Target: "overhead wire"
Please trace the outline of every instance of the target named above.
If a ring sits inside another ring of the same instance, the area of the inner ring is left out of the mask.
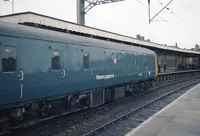
[[[181,17],[175,14],[171,9],[172,8],[166,7],[165,9],[170,12],[170,14],[174,15],[175,17],[182,21],[183,21],[188,24],[188,21],[187,21]],[[164,3],[159,0],[156,1],[162,6],[163,4]]]
[[[158,1],[159,4],[160,2],[160,5],[164,5],[163,4],[160,0],[156,0]]]
[[[86,15],[92,18],[100,20],[105,23],[106,22],[110,24],[120,28],[124,28],[125,27],[117,24],[115,24],[109,21],[98,17],[94,17],[93,15],[87,13]]]
[[[157,16],[161,19],[163,20],[154,20],[157,21],[164,21],[168,24],[178,29],[183,31],[188,34],[189,33],[193,35],[191,32],[181,27],[170,22],[159,15]],[[112,23],[109,21],[101,18],[95,17],[89,14],[85,14],[88,16],[95,19],[98,19],[104,22],[105,23],[106,22],[113,26],[113,25],[117,27],[125,29],[124,28],[126,27],[122,26],[121,26],[117,24]],[[167,10],[176,17],[180,19],[181,20],[185,20],[175,14],[170,8],[166,7],[166,11]],[[136,0],[137,2],[143,6],[143,7],[148,8],[148,6],[147,6],[139,0]],[[159,5],[163,4],[160,0],[156,0],[161,4]],[[154,11],[150,10],[151,13],[156,14]]]
[[[178,29],[179,29],[187,33],[187,34],[190,33],[193,35],[194,34],[189,31],[179,26],[172,23],[167,20],[166,20],[162,17],[158,15],[159,19],[160,18],[167,23],[172,26],[177,28]],[[146,8],[149,8],[147,6],[140,1],[138,0],[136,0],[136,1]],[[150,10],[150,12],[156,14],[154,11]],[[175,13],[173,12],[171,13],[175,15]],[[170,10],[170,9],[169,8],[169,10]],[[198,36],[198,38],[199,38],[199,37]]]
[[[175,16],[177,18],[183,22],[186,22],[184,23],[188,24],[188,21],[187,21],[178,15],[175,14],[170,8],[166,8],[170,13],[171,14]]]
[[[146,8],[149,8],[147,6],[140,1],[139,0],[135,0]],[[165,19],[160,16],[158,17],[160,18],[164,21],[167,21]],[[150,12],[156,14],[154,11],[150,10]]]
[[[167,7],[166,6],[166,10],[170,12],[170,14],[171,14],[177,18],[182,22],[183,22],[188,25],[189,25],[189,22],[183,18],[173,12],[171,8]],[[184,31],[185,31],[193,35],[195,35],[191,32],[193,31],[190,27],[189,29],[191,30],[188,30],[184,29]],[[180,26],[175,25],[178,27]],[[173,25],[172,23],[171,25]],[[184,28],[180,28],[182,29]],[[198,38],[200,38],[199,36]]]
[[[125,30],[130,30],[126,28],[128,27],[126,27],[121,25],[115,24],[114,23],[104,19],[98,17],[94,17],[94,16],[87,13],[86,15],[91,18],[100,20],[102,22],[109,26],[110,26],[114,27],[112,26],[120,28],[119,29],[119,30],[114,32],[119,33],[124,35],[128,35],[127,34]],[[103,30],[108,30],[106,29],[105,29]]]

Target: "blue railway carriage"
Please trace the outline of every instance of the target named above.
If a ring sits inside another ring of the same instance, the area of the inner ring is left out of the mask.
[[[20,123],[13,123],[18,125],[25,120],[32,120],[36,115],[39,119],[48,117],[59,113],[63,111],[67,113],[85,108],[89,108],[130,95],[135,92],[144,90],[152,86],[152,82],[155,78],[156,74],[156,63],[155,59],[156,55],[153,51],[144,48],[132,46],[80,36],[49,30],[14,24],[0,22],[0,107],[0,114],[1,118],[11,119]]]

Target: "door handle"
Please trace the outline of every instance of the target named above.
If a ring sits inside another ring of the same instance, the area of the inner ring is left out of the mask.
[[[22,78],[18,79],[20,80],[24,80],[24,75],[23,71],[18,71],[21,73],[17,76]]]
[[[20,96],[20,100],[23,96],[23,85],[21,83],[21,89]]]
[[[66,72],[64,68],[63,70],[63,77],[67,76],[66,75]]]
[[[92,76],[93,74],[93,69],[91,68],[90,67],[89,72]]]

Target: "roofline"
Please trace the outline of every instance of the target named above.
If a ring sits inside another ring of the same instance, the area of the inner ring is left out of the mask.
[[[59,21],[64,21],[62,22],[70,23],[75,25],[82,26],[80,25],[76,23],[64,20],[49,16],[33,12],[29,11],[25,12],[23,12],[11,14],[0,16],[0,18],[7,17],[15,16],[16,15],[31,14],[43,17],[45,17]],[[85,27],[101,31],[106,32],[113,34],[114,34],[127,37],[131,38],[136,39],[136,38],[130,36],[124,35],[117,33],[113,33],[115,32],[108,31],[101,29],[96,28],[88,26],[87,27],[86,25],[82,27]]]
[[[73,22],[68,21],[61,19],[60,19],[53,17],[37,13],[29,11],[25,12],[23,12],[11,14],[0,16],[0,18],[7,17],[11,17],[16,15],[31,14],[43,17],[45,17],[59,21],[63,21],[64,22],[73,24],[78,26],[82,26],[78,24]],[[125,36],[125,37],[134,39],[138,40],[138,39],[133,37],[117,33],[109,31],[108,31],[101,29],[96,28],[84,25],[83,27],[84,27],[100,31],[106,32],[117,35],[121,36]],[[152,42],[151,43],[157,44],[161,45],[158,43]]]
[[[141,45],[144,46],[146,49],[146,47],[148,48],[147,44],[146,46],[147,41],[140,40],[134,37],[129,36],[120,34],[119,33],[115,33],[110,31],[108,31],[101,29],[95,28],[88,26],[82,26],[76,23],[60,19],[53,17],[49,17],[51,16],[44,15],[37,13],[29,11],[26,12],[22,12],[13,14],[11,14],[0,16],[0,18],[9,17],[15,16],[16,15],[20,15],[29,14],[36,15],[42,17],[44,17],[55,20],[60,21],[67,23],[73,24],[74,25],[83,27],[99,31],[112,34],[115,35],[127,38],[135,40],[138,40],[139,42],[140,43],[134,43],[137,44],[141,44],[140,42],[144,42],[145,43]],[[170,47],[175,49],[165,49],[166,44],[163,44],[157,43],[150,41],[152,42],[148,42],[148,43],[153,44],[156,46],[158,45],[159,46],[163,46],[165,51],[166,50],[167,50],[175,52],[187,53],[192,54],[199,55],[200,53],[200,52],[195,51],[188,49],[179,48],[178,52],[176,49],[178,48]],[[156,48],[161,49],[163,48],[156,47]],[[127,41],[123,41],[121,42],[125,42]],[[166,46],[169,47],[171,46]],[[129,42],[128,40],[127,42]],[[151,47],[150,45],[149,47]]]
[[[0,30],[2,30],[2,34],[0,31],[0,35],[9,35],[14,37],[16,36],[29,38],[34,39],[40,39],[54,42],[67,43],[71,43],[78,44],[86,46],[100,47],[104,48],[115,49],[126,51],[136,52],[134,51],[137,50],[139,54],[140,53],[155,54],[155,52],[147,48],[134,46],[126,45],[125,45],[118,43],[113,44],[109,41],[102,40],[93,38],[80,36],[78,35],[74,35],[66,33],[59,32],[46,29],[37,28],[33,27],[25,26],[17,24],[10,23],[0,22]],[[103,46],[99,46],[98,44],[95,44],[97,40]],[[12,32],[11,34],[9,33]],[[129,49],[131,48],[132,50]]]

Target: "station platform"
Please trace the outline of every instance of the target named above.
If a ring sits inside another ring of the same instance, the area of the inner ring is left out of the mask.
[[[134,129],[127,134],[125,135],[128,136],[200,136],[200,84],[198,84],[180,97],[167,106],[144,122]]]

